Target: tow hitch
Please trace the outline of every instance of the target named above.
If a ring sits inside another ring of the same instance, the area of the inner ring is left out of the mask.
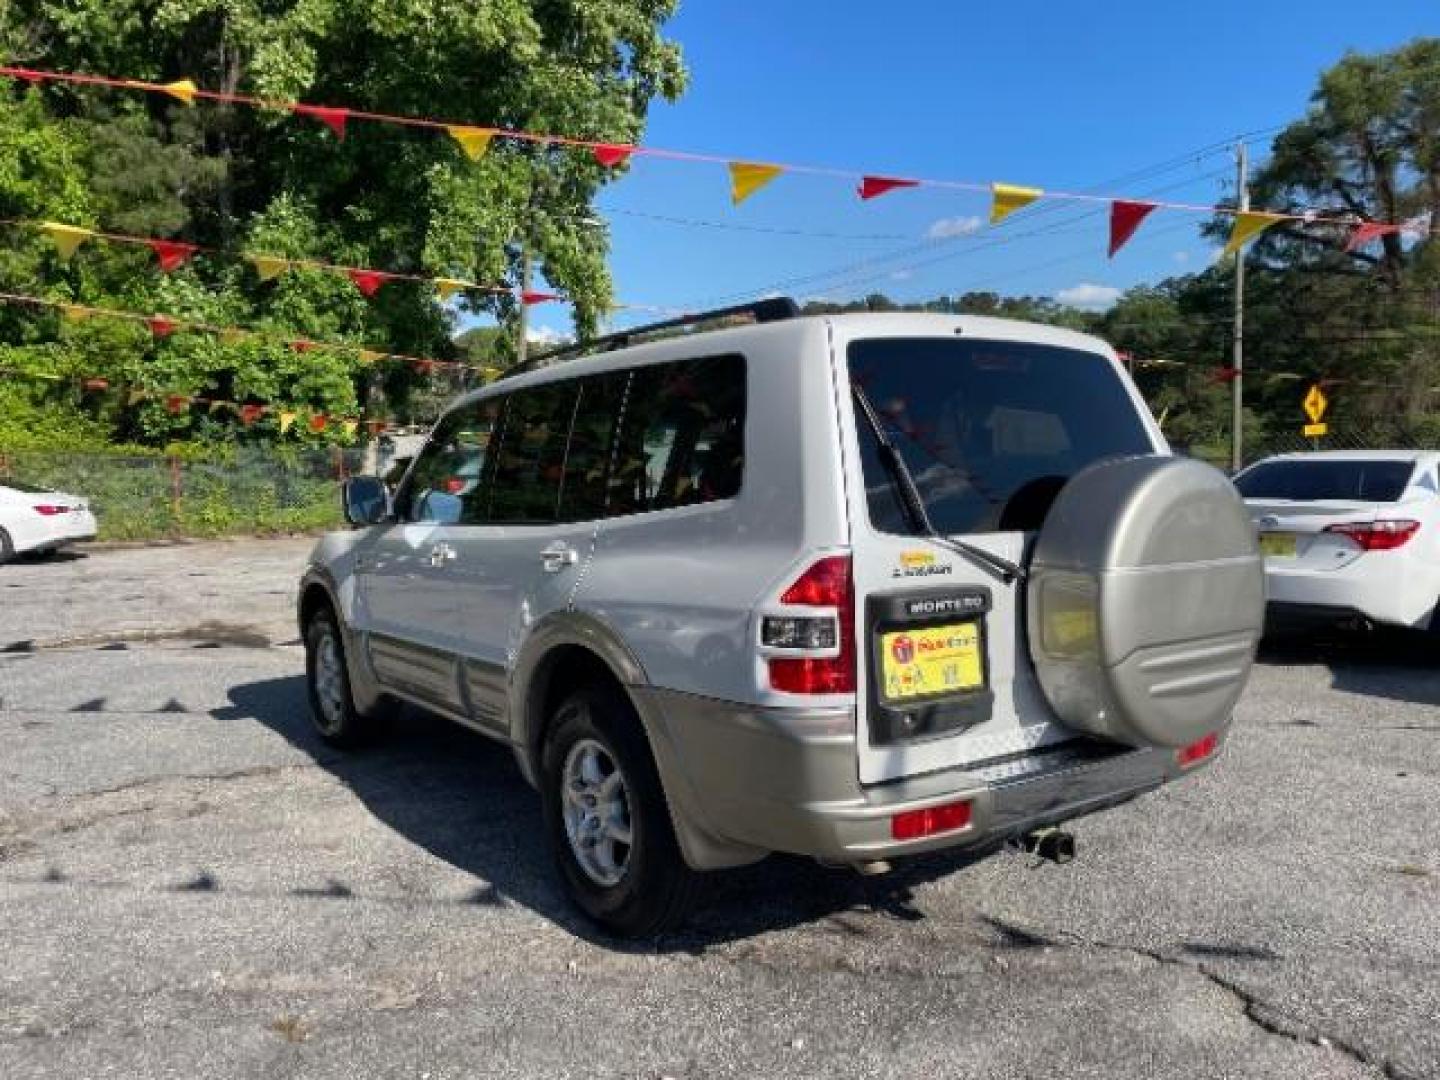
[[[1034,854],[1040,858],[1061,865],[1067,864],[1074,860],[1076,853],[1076,843],[1074,835],[1055,826],[1030,832],[1022,837],[1019,845],[1024,852]]]

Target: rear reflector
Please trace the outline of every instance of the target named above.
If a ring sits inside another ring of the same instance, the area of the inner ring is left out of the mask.
[[[1323,531],[1347,536],[1365,551],[1379,551],[1396,549],[1402,546],[1418,531],[1419,521],[1407,519],[1394,519],[1360,523],[1346,523],[1330,525]]]
[[[827,556],[816,561],[781,595],[780,602],[787,605],[834,608],[838,617],[838,656],[831,658],[806,658],[772,657],[767,662],[770,684],[774,690],[800,694],[852,694],[856,687],[856,654],[854,628],[854,599],[850,556]],[[778,632],[781,627],[775,626],[771,632]]]
[[[1188,768],[1201,762],[1213,755],[1218,746],[1219,738],[1218,733],[1213,732],[1176,751],[1176,762],[1182,768]]]
[[[53,516],[63,514],[70,512],[70,507],[60,505],[44,504],[38,504],[33,507],[35,511],[43,516]]]
[[[891,820],[892,838],[896,840],[909,840],[963,829],[969,825],[972,817],[972,803],[967,800],[959,802],[904,812],[893,816]]]

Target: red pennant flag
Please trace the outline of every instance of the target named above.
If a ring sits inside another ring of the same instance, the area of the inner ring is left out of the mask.
[[[373,297],[385,283],[389,275],[379,271],[359,269],[352,269],[346,272],[350,279],[366,298]]]
[[[187,396],[178,394],[171,394],[166,397],[165,402],[165,406],[168,412],[173,415],[179,415],[189,404],[190,400]]]
[[[1348,238],[1344,250],[1348,254],[1383,236],[1400,231],[1400,226],[1386,223],[1374,222],[1363,222],[1356,226]]]
[[[385,421],[381,420],[372,420],[367,422],[366,426],[368,431],[371,436],[375,436],[382,432],[385,428]]]
[[[198,249],[196,245],[175,241],[153,239],[146,242],[157,257],[162,272],[171,272],[180,267],[192,257]]]
[[[83,381],[83,388],[88,391],[102,391],[109,388],[109,383],[107,379],[101,378],[90,378]]]
[[[245,426],[249,426],[259,419],[265,411],[263,406],[252,404],[246,404],[240,407],[239,413],[240,419]]]
[[[888,177],[867,175],[863,177],[858,190],[859,197],[863,200],[868,200],[887,193],[893,190],[918,186],[918,181]]]
[[[547,302],[560,300],[562,298],[557,294],[547,292],[528,290],[522,290],[520,293],[520,299],[522,303],[528,306]]]
[[[177,328],[177,324],[164,316],[157,315],[144,320],[154,336],[159,339],[163,339],[174,333]]]
[[[291,107],[294,113],[311,117],[328,126],[340,140],[344,140],[346,133],[346,124],[349,114],[349,109],[301,104],[296,104]]]
[[[309,428],[312,433],[320,433],[324,431],[328,424],[328,418],[323,414],[315,414],[310,419],[309,424]]]
[[[44,73],[22,68],[10,68],[6,73],[12,76],[19,78],[33,85],[39,85],[44,81],[45,77]]]
[[[316,343],[312,341],[304,339],[298,339],[289,342],[291,349],[298,354],[304,354],[312,350],[316,347]]]
[[[1229,366],[1224,366],[1215,370],[1213,374],[1213,381],[1220,383],[1228,383],[1232,382],[1239,377],[1239,372],[1236,368]]]
[[[1133,235],[1145,218],[1156,208],[1156,204],[1136,201],[1114,200],[1111,206],[1109,254],[1112,258],[1117,252]]]
[[[426,376],[430,375],[433,371],[434,365],[433,361],[421,359],[413,362],[413,370],[418,374]]]
[[[620,144],[598,144],[592,147],[592,153],[596,161],[604,167],[615,167],[625,162],[634,153],[634,147]]]

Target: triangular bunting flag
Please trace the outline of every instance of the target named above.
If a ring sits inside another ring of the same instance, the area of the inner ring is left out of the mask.
[[[323,414],[315,414],[310,417],[309,424],[309,430],[313,433],[320,433],[326,430],[328,423],[328,418]]]
[[[1156,209],[1156,204],[1136,201],[1116,200],[1111,204],[1109,255],[1112,259],[1116,253],[1133,235],[1147,215]]]
[[[317,347],[317,343],[306,339],[296,339],[289,342],[290,348],[295,352],[302,355],[311,351]]]
[[[358,354],[361,362],[368,363],[373,363],[382,360],[386,354],[378,351],[366,349],[360,349]]]
[[[198,249],[196,245],[175,241],[152,239],[146,242],[155,254],[162,270],[168,273],[180,267],[193,256]]]
[[[109,389],[109,383],[107,379],[97,377],[95,378],[85,379],[82,384],[83,389],[87,391],[101,391]]]
[[[250,336],[246,331],[236,328],[227,328],[222,330],[219,335],[219,339],[222,344],[237,344],[243,342]]]
[[[596,161],[604,167],[615,167],[627,161],[634,151],[634,146],[618,144],[597,144],[592,147],[592,153]]]
[[[782,167],[773,165],[741,162],[729,162],[728,167],[731,179],[732,204],[739,205],[761,188],[772,181],[784,171]]]
[[[530,290],[522,290],[519,295],[521,302],[526,306],[561,300],[561,296],[555,293]]]
[[[174,333],[178,327],[176,323],[164,316],[156,315],[144,320],[153,335],[158,339],[163,339]]]
[[[341,140],[345,139],[347,118],[350,114],[348,109],[301,104],[295,104],[290,107],[294,113],[313,118],[326,125]]]
[[[190,398],[184,395],[178,394],[170,394],[165,399],[165,406],[168,412],[172,415],[178,415],[186,409],[190,402]]]
[[[127,406],[133,407],[145,399],[149,396],[148,392],[142,389],[132,389],[127,396]]]
[[[1266,213],[1243,211],[1236,213],[1231,235],[1222,252],[1222,256],[1232,254],[1239,250],[1245,243],[1282,219],[1275,215]]]
[[[1412,240],[1421,240],[1430,235],[1434,215],[1430,210],[1400,222],[1400,230],[1403,237]]]
[[[225,408],[234,408],[234,403],[223,400],[210,400],[208,408],[209,415],[213,415]]]
[[[366,423],[366,427],[369,433],[372,437],[377,435],[385,429],[385,422],[382,420],[371,420]]]
[[[261,255],[248,255],[244,256],[254,267],[261,281],[269,281],[277,277],[290,268],[290,262],[283,258]]]
[[[187,78],[164,84],[160,88],[166,93],[188,106],[193,106],[198,87],[191,79]]]
[[[441,299],[446,301],[456,292],[476,287],[473,283],[457,279],[441,277],[435,279],[434,283]]]
[[[434,366],[434,361],[423,359],[418,359],[413,361],[412,368],[418,375],[427,376],[433,372]]]
[[[494,129],[457,125],[446,126],[446,131],[455,139],[465,153],[472,161],[478,160],[485,155],[496,133]]]
[[[1042,189],[1007,184],[998,182],[991,185],[992,195],[992,205],[990,219],[992,225],[997,224],[1016,211],[1039,199],[1044,193]]]
[[[70,321],[79,322],[85,321],[91,318],[94,313],[91,309],[78,305],[62,304],[61,309],[62,317]]]
[[[1374,222],[1363,222],[1356,226],[1348,238],[1344,248],[1347,254],[1365,246],[1374,240],[1386,235],[1401,232],[1401,226],[1386,223]]]
[[[379,271],[360,269],[352,269],[347,271],[347,275],[363,295],[369,298],[374,296],[387,280],[389,275]]]
[[[887,193],[893,190],[918,186],[918,181],[906,179],[867,175],[862,178],[858,191],[859,197],[863,200],[868,200]]]
[[[41,223],[39,227],[52,238],[61,260],[69,260],[84,241],[94,235],[92,230],[47,221]]]
[[[286,433],[294,424],[297,418],[297,414],[293,411],[283,410],[279,414],[279,430],[282,435]]]
[[[356,436],[359,428],[359,421],[352,419],[342,421],[342,430],[347,438],[352,439]]]
[[[262,406],[255,404],[245,404],[240,407],[238,411],[239,417],[243,425],[248,426],[252,424],[262,416],[265,410]]]

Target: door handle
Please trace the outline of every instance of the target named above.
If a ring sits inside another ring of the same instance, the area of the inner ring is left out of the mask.
[[[558,573],[565,567],[574,565],[578,560],[578,552],[563,542],[556,542],[541,550],[540,554],[543,571],[550,573]]]
[[[444,542],[433,545],[429,553],[429,562],[432,567],[440,567],[447,563],[456,559],[457,553],[454,548]]]

